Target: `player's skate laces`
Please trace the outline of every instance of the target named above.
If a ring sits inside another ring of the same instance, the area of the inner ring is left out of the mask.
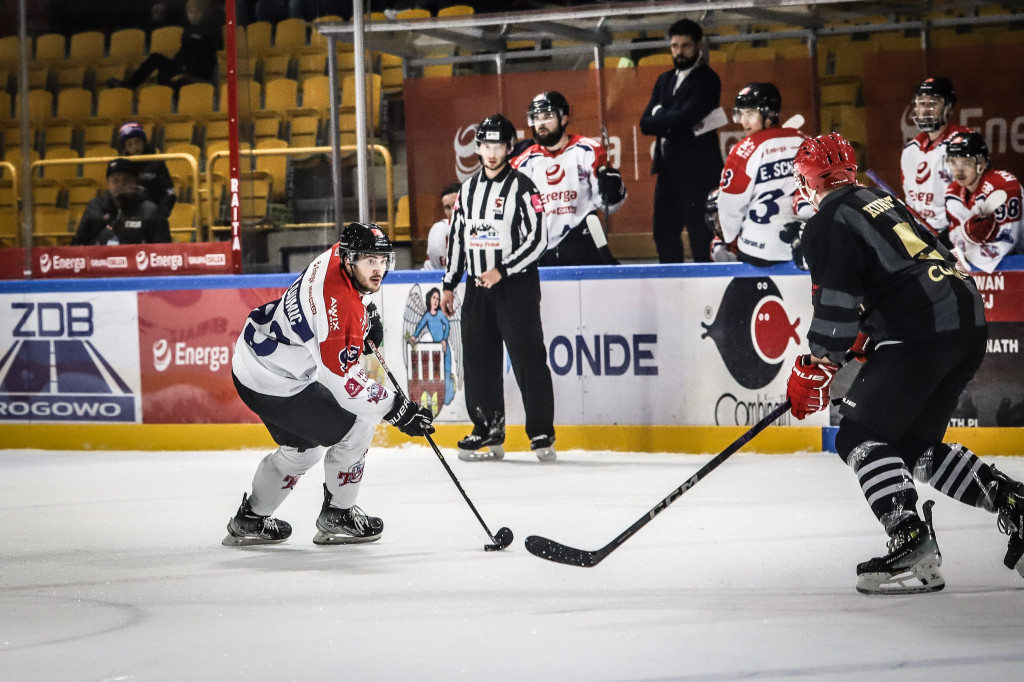
[[[886,556],[872,559],[857,566],[858,579],[857,590],[865,594],[908,594],[938,591],[944,587],[945,581],[939,570],[941,555],[934,533],[931,510],[934,502],[930,500],[923,505],[924,520],[916,516],[909,517],[895,527],[887,544],[889,552]]]
[[[1016,569],[1024,578],[1024,484],[1017,482],[998,471],[995,467],[991,465],[990,470],[998,483],[998,488],[996,494],[996,507],[998,515],[997,523],[1000,531],[1010,536],[1007,552],[1004,558],[1004,565],[1011,569]]]
[[[316,524],[318,531],[313,540],[314,544],[323,545],[350,544],[371,542],[379,539],[383,530],[383,522],[380,518],[367,515],[357,505],[347,509],[336,508],[330,505],[333,496],[324,485],[325,499],[321,512],[317,519]]]
[[[546,462],[553,461],[557,458],[554,446],[555,437],[546,435],[540,435],[531,439],[531,449],[537,457],[539,461]]]
[[[235,516],[230,519],[227,525],[228,535],[223,539],[222,544],[228,546],[238,546],[281,543],[291,535],[292,528],[287,522],[268,516],[261,516],[254,513],[251,508],[247,494],[243,494],[243,500]]]
[[[458,442],[459,454],[459,459],[465,461],[476,461],[501,460],[504,455],[503,443],[504,439],[504,432],[495,429],[482,434],[476,430]]]

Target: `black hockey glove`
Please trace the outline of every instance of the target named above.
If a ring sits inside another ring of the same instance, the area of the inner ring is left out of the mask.
[[[373,302],[365,307],[369,318],[369,328],[364,341],[363,350],[364,355],[372,354],[373,350],[370,346],[371,341],[378,349],[382,345],[384,333],[379,311]]]
[[[428,435],[434,432],[432,425],[433,415],[430,410],[410,401],[402,395],[396,395],[393,407],[385,416],[385,420],[395,426],[404,434],[415,437]]]
[[[790,244],[794,263],[801,270],[809,270],[802,248],[802,241],[803,221],[799,220],[794,220],[785,224],[779,233],[779,239],[785,243]]]
[[[598,249],[598,251],[603,260],[605,264],[610,265],[620,265],[619,261],[614,257],[609,248],[607,244]]]
[[[625,190],[620,173],[617,169],[609,166],[603,166],[596,171],[599,192],[604,202],[610,205],[618,203],[625,195]]]

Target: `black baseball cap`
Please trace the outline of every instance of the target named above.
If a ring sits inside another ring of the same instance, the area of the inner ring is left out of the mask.
[[[107,167],[106,174],[108,178],[115,173],[124,173],[137,176],[138,174],[137,164],[126,158],[117,158],[110,162]]]

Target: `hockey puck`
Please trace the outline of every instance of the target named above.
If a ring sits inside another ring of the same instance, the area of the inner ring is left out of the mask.
[[[514,538],[512,531],[506,527],[501,527],[494,536],[495,544],[486,544],[483,548],[487,551],[496,551],[505,549],[513,542]]]

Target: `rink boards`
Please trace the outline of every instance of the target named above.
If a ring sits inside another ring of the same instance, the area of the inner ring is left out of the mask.
[[[806,349],[806,333],[811,317],[809,276],[789,265],[760,270],[743,264],[663,265],[547,269],[542,271],[542,314],[547,355],[554,383],[559,447],[626,451],[717,452],[785,399],[785,385],[793,359]],[[248,311],[279,296],[296,275],[266,275],[60,280],[0,283],[0,441],[4,446],[74,449],[153,449],[266,447],[271,442],[264,428],[236,397],[229,374],[232,349]],[[402,271],[389,274],[381,292],[371,297],[382,311],[385,329],[384,353],[404,392],[436,412],[439,444],[452,446],[467,430],[459,317],[449,321],[431,305],[439,297],[440,272]],[[1024,257],[1015,256],[993,275],[978,275],[990,322],[989,355],[955,412],[950,435],[982,453],[1024,454],[1024,367],[1019,350],[1024,333]],[[799,423],[787,415],[747,447],[755,452],[784,452],[830,449],[837,415],[823,412]],[[505,362],[504,387],[509,425],[523,424],[523,408],[511,367]],[[527,447],[521,426],[509,426],[509,448]],[[837,377],[835,394],[841,394],[859,367],[851,366]],[[398,444],[405,439],[393,429],[379,429],[379,443]],[[387,382],[372,356],[362,360],[368,373]],[[455,291],[460,303],[464,284]]]

